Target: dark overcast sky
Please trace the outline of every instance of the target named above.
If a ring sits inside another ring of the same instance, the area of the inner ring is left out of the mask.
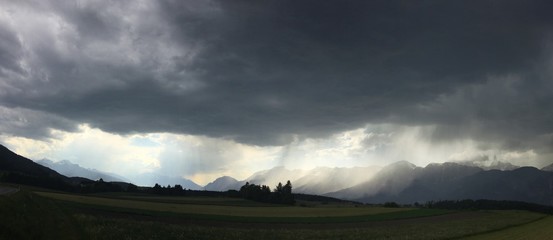
[[[75,1],[4,1],[0,2],[0,100],[0,130],[5,134],[36,139],[49,138],[50,128],[76,132],[78,123],[87,123],[104,131],[118,134],[164,132],[223,138],[260,146],[285,145],[295,138],[316,138],[373,124],[385,123],[400,126],[436,126],[430,141],[449,141],[462,138],[494,143],[505,149],[525,151],[531,148],[539,154],[553,153],[553,25],[552,3],[548,1],[302,1],[295,0],[261,1]]]

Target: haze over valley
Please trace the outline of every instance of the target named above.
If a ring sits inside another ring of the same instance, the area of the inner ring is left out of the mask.
[[[404,204],[424,203],[430,201],[442,199],[454,200],[473,199],[485,199],[523,201],[553,206],[553,172],[550,165],[540,169],[532,167],[521,167],[495,160],[485,158],[480,160],[438,163],[432,163],[422,167],[418,166],[406,161],[401,161],[384,166],[341,168],[318,167],[308,170],[288,169],[284,167],[277,167],[257,172],[247,178],[238,180],[230,176],[222,176],[203,186],[199,185],[188,179],[176,177],[142,174],[136,177],[140,182],[128,181],[138,185],[151,186],[158,184],[164,186],[181,185],[184,189],[215,191],[225,192],[229,190],[240,190],[246,183],[271,186],[275,186],[280,182],[289,181],[293,183],[294,193],[321,195],[367,203],[396,202]],[[109,174],[79,167],[66,161],[55,164],[47,160],[39,160],[38,163],[49,167],[69,177],[80,176],[95,180],[101,179],[109,181],[123,181]]]

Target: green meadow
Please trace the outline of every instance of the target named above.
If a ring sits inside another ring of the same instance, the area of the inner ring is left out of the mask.
[[[261,204],[242,199],[217,197],[166,197],[142,195],[138,196],[120,194],[88,195],[80,195],[57,192],[23,190],[8,196],[0,196],[0,239],[459,239],[463,238],[478,239],[523,239],[529,236],[533,239],[551,239],[553,226],[553,217],[543,214],[524,211],[505,210],[501,211],[457,211],[415,208],[389,208],[358,205],[333,205],[313,204],[308,207]]]

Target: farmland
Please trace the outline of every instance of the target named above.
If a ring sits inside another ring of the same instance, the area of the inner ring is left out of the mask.
[[[454,211],[431,209],[405,208],[388,208],[368,206],[314,204],[310,207],[261,204],[237,198],[187,197],[165,197],[149,195],[80,195],[56,192],[22,190],[9,196],[0,196],[0,239],[198,239],[444,239],[470,237],[476,239],[502,239],[506,236],[529,236],[529,232],[541,239],[551,236],[552,217],[543,214],[524,211],[505,210],[501,211]]]
[[[60,200],[94,205],[145,210],[191,214],[221,215],[228,216],[261,217],[265,216],[278,217],[335,217],[352,216],[369,215],[389,213],[412,210],[414,209],[403,208],[349,207],[327,207],[323,208],[291,207],[276,205],[269,207],[248,206],[249,203],[256,203],[250,201],[242,200],[244,206],[231,206],[207,204],[192,204],[196,202],[206,201],[206,198],[188,200],[186,204],[158,202],[161,198],[142,198],[139,200],[131,200],[84,196],[68,194],[45,192],[37,192],[38,195]],[[222,205],[226,201],[238,201],[231,198],[212,198],[211,203],[219,201]],[[187,199],[185,197],[172,199]]]
[[[553,217],[549,216],[530,223],[506,229],[485,234],[477,235],[467,239],[474,240],[481,240],[488,239],[492,240],[499,239],[553,239]]]

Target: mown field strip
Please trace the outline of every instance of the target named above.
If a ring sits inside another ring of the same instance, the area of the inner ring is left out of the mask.
[[[472,237],[466,238],[470,240],[491,239],[491,240],[500,239],[518,240],[527,239],[537,239],[544,240],[553,239],[553,216],[548,216],[540,220],[519,226],[517,226],[494,232],[478,235]]]
[[[392,208],[370,207],[355,207],[347,208],[343,207],[329,208],[311,208],[287,206],[279,207],[254,207],[232,206],[203,205],[189,204],[165,203],[116,199],[78,195],[46,192],[36,192],[37,195],[55,199],[80,203],[94,205],[99,205],[112,207],[138,209],[142,210],[168,212],[190,214],[201,214],[231,216],[258,217],[335,217],[358,216],[372,215],[412,210],[408,208]]]

